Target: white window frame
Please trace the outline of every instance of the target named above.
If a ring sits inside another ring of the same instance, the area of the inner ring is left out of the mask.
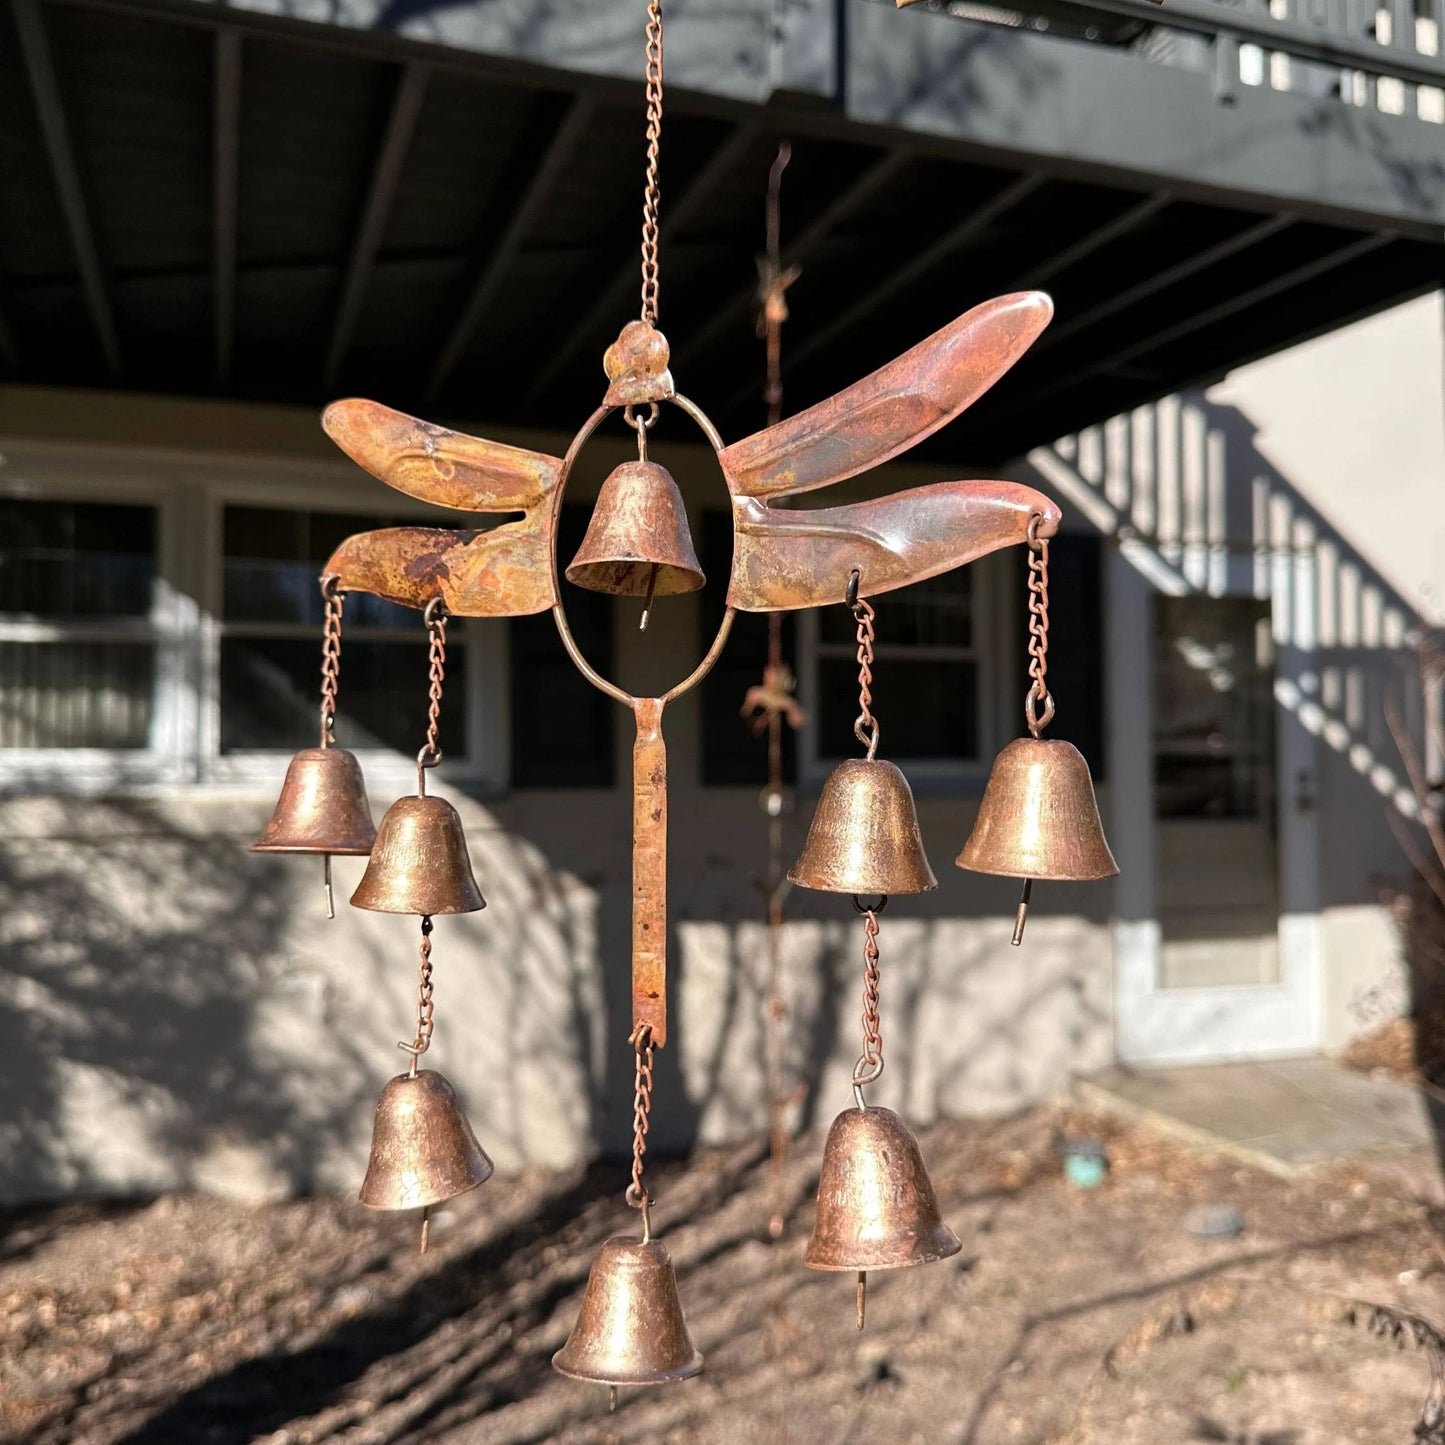
[[[195,603],[175,586],[175,563],[181,547],[176,510],[165,479],[124,462],[98,468],[81,456],[16,453],[4,446],[4,464],[0,466],[0,495],[8,499],[148,506],[156,512],[156,588],[149,617],[77,622],[7,619],[0,621],[0,640],[34,643],[109,636],[151,641],[156,653],[149,743],[142,749],[58,748],[0,749],[0,787],[87,792],[185,781],[194,732],[194,708],[188,705],[183,679],[189,674],[195,628]]]
[[[157,510],[157,588],[152,615],[140,624],[156,641],[156,676],[150,744],[147,749],[0,749],[0,788],[92,793],[203,785],[229,790],[274,792],[286,755],[278,751],[220,752],[219,676],[223,574],[223,513],[227,504],[318,512],[383,513],[436,525],[437,509],[371,484],[351,464],[152,449],[119,449],[0,439],[0,496],[41,500],[149,505]],[[449,634],[462,634],[468,656],[465,748],[445,738],[439,778],[487,795],[504,791],[508,778],[507,629],[502,619],[454,619]],[[369,784],[381,796],[415,787],[415,755],[368,748],[357,753]],[[66,624],[0,623],[0,638],[40,640],[76,631]],[[424,731],[425,654],[418,620],[418,748]],[[343,629],[341,711],[345,710],[345,633]],[[137,619],[117,619],[117,629],[135,633]],[[316,745],[313,732],[294,741],[297,749]],[[315,630],[319,670],[321,633]]]
[[[1002,744],[1021,730],[1018,725],[1010,726],[1009,699],[1018,691],[1016,711],[1021,718],[1022,692],[1014,685],[1021,673],[1008,637],[1010,612],[1003,600],[1010,587],[1022,588],[1012,548],[969,563],[973,593],[973,643],[969,646],[902,646],[878,642],[874,653],[880,661],[901,653],[921,659],[931,659],[945,667],[965,661],[975,662],[978,680],[976,725],[979,751],[977,758],[909,758],[900,762],[915,792],[924,795],[980,794],[995,755]],[[818,755],[819,663],[824,656],[854,656],[854,643],[822,644],[819,609],[808,609],[799,615],[797,631],[799,696],[808,718],[798,736],[798,778],[804,791],[817,791],[839,759]],[[885,691],[875,690],[875,709],[881,726],[880,757],[888,757],[888,699]],[[871,599],[876,610],[883,611],[894,597],[905,600],[907,588]]]

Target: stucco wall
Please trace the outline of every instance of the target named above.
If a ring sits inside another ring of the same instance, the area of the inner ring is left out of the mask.
[[[324,919],[316,860],[252,855],[244,848],[269,811],[269,798],[199,792],[96,801],[35,796],[0,804],[0,1094],[0,1198],[147,1190],[189,1185],[254,1196],[296,1189],[355,1189],[364,1167],[373,1101],[388,1076],[401,1071],[414,1008],[416,921],[341,907],[334,923]],[[488,909],[435,921],[436,1035],[429,1062],[452,1078],[499,1169],[565,1165],[626,1142],[632,1090],[627,1028],[628,798],[622,791],[560,798],[533,795],[488,805],[455,793]],[[965,876],[950,865],[971,810],[938,801],[921,809],[942,889],[929,900],[897,899],[883,919],[883,1020],[888,1069],[874,1096],[915,1118],[1009,1108],[1059,1090],[1071,1068],[1099,1067],[1110,1057],[1107,930],[1071,913],[1078,889],[1043,890],[1024,951],[1007,945],[1008,886]],[[675,794],[673,851],[673,1040],[659,1058],[654,1140],[661,1149],[736,1138],[765,1126],[761,1016],[767,959],[749,874],[763,830],[752,797],[730,789],[703,800],[684,784]],[[861,931],[845,899],[796,899],[785,939],[792,1068],[811,1090],[799,1113],[806,1123],[843,1107],[858,1043]],[[360,876],[362,860],[335,860],[341,899]]]
[[[1412,984],[1385,896],[1412,873],[1390,821],[1409,825],[1410,807],[1399,757],[1385,719],[1385,698],[1393,693],[1418,737],[1421,718],[1409,636],[1423,626],[1445,624],[1445,293],[1438,292],[1238,370],[1206,394],[1211,404],[1236,408],[1250,421],[1257,455],[1309,502],[1333,557],[1357,570],[1358,582],[1331,590],[1333,579],[1323,567],[1319,580],[1318,784],[1325,941],[1324,1046],[1334,1049],[1408,1005]],[[1361,672],[1352,687],[1332,693],[1330,668]]]

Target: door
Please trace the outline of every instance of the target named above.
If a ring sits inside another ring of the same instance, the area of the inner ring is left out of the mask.
[[[1153,804],[1156,844],[1156,911],[1160,932],[1159,985],[1166,989],[1245,987],[1278,984],[1280,976],[1278,929],[1279,906],[1274,719],[1274,647],[1268,600],[1192,595],[1154,597],[1152,624],[1152,720]]]
[[[1121,867],[1116,928],[1116,1035],[1119,1058],[1139,1062],[1206,1061],[1310,1052],[1319,1042],[1320,981],[1317,913],[1317,842],[1311,802],[1314,740],[1291,707],[1310,662],[1308,623],[1298,600],[1311,595],[1294,559],[1283,559],[1281,571],[1259,577],[1259,595],[1214,595],[1190,589],[1164,590],[1132,568],[1121,552],[1110,573],[1111,720],[1122,720],[1111,740],[1111,826],[1118,839]]]

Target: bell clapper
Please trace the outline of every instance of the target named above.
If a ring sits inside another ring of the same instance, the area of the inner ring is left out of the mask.
[[[645,631],[648,624],[653,603],[658,573],[658,564],[654,562],[650,568],[645,601],[639,624],[639,631]]]
[[[323,883],[326,900],[327,914],[328,920],[334,920],[335,916],[334,901],[332,881],[332,870],[331,855],[328,853],[323,855]]]
[[[861,1332],[865,1326],[866,1291],[867,1283],[867,1271],[859,1270],[857,1277],[856,1302],[856,1329]]]
[[[616,1413],[618,1402],[618,1387],[615,1385],[609,1385],[609,1413]]]
[[[1012,946],[1021,946],[1033,884],[1033,878],[1025,878],[1017,911],[1014,929],[1011,940]]]

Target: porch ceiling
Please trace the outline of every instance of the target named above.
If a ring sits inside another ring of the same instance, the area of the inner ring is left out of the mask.
[[[641,87],[618,79],[208,5],[12,0],[0,6],[0,379],[320,404],[338,394],[365,393],[425,415],[561,428],[582,419],[601,396],[600,352],[635,310],[641,160]],[[966,142],[921,119],[916,130],[781,93],[761,104],[717,90],[672,90],[663,153],[662,325],[673,343],[673,374],[731,436],[756,427],[762,414],[753,294],[766,172],[780,134],[795,146],[784,194],[784,249],[802,267],[785,341],[788,409],[825,397],[988,295],[1028,286],[1049,289],[1058,305],[1055,324],[1016,372],[930,447],[934,455],[984,464],[1442,283],[1439,229],[1204,184]]]

